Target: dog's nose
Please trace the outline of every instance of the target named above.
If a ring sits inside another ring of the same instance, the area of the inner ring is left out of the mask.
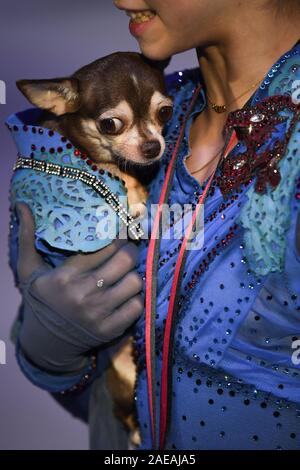
[[[158,156],[161,150],[161,145],[159,141],[157,140],[151,140],[153,141],[148,141],[143,144],[142,144],[141,148],[143,155],[147,158],[154,158]]]

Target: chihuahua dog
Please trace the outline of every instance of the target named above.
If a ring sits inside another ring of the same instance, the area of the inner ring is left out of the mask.
[[[144,212],[147,195],[145,184],[154,174],[165,148],[165,142],[162,135],[163,128],[172,115],[172,99],[166,95],[163,73],[140,54],[118,52],[97,60],[75,72],[71,77],[39,80],[19,80],[16,85],[31,103],[45,111],[38,124],[60,133],[71,141],[73,145],[89,157],[100,168],[104,168],[122,179],[126,185],[129,210],[133,217],[137,217]]]
[[[120,52],[109,55],[81,68],[70,77],[35,80],[20,80],[16,83],[19,89],[33,105],[43,110],[39,124],[63,135],[78,149],[85,154],[100,168],[104,168],[125,181],[129,210],[134,218],[143,214],[147,198],[146,183],[153,177],[165,148],[165,142],[162,134],[163,128],[172,115],[172,100],[166,93],[163,73],[156,65],[144,58],[141,54]],[[140,440],[134,405],[134,390],[136,375],[132,337],[115,355],[107,372],[107,384],[115,404],[115,412],[131,434],[133,443],[138,446]]]

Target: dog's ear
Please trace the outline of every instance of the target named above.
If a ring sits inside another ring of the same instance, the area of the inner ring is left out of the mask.
[[[60,78],[49,80],[18,80],[16,84],[18,88],[32,104],[42,109],[48,110],[58,116],[68,113],[74,113],[80,108],[79,89],[79,83],[77,79],[72,77],[70,78]]]

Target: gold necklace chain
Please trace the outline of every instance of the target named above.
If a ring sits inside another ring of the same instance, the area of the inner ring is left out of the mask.
[[[218,113],[222,113],[226,112],[229,106],[236,101],[241,98],[247,93],[257,86],[262,80],[263,79],[260,79],[248,89],[233,100],[228,104],[226,105],[218,105],[212,101],[207,92],[206,95],[208,99],[208,100],[212,107],[214,111]],[[223,145],[222,148],[204,165],[200,168],[189,173],[192,175],[196,174],[204,169],[209,165],[218,157],[221,152],[223,148]],[[192,156],[190,155],[186,156],[186,160]]]
[[[206,93],[206,95],[210,104],[215,112],[219,114],[226,112],[231,105],[232,104],[236,101],[241,98],[246,94],[257,86],[262,80],[261,78],[259,81],[258,81],[249,88],[244,92],[227,104],[221,105],[216,104],[218,103],[213,102],[208,93]]]

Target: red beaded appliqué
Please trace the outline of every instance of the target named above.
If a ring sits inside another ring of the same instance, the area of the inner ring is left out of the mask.
[[[276,95],[265,99],[256,106],[246,109],[235,111],[229,114],[224,130],[225,136],[230,131],[235,130],[239,141],[246,146],[246,151],[235,156],[225,159],[222,163],[222,178],[220,184],[220,189],[225,196],[235,189],[248,182],[251,178],[256,177],[255,187],[255,191],[259,193],[265,193],[268,183],[273,190],[277,187],[281,179],[278,163],[285,155],[289,141],[295,126],[300,117],[300,105],[292,102],[290,96],[284,95]],[[273,135],[279,131],[278,126],[284,124],[289,128],[283,132],[281,131],[282,138]],[[290,124],[286,121],[291,120]]]

